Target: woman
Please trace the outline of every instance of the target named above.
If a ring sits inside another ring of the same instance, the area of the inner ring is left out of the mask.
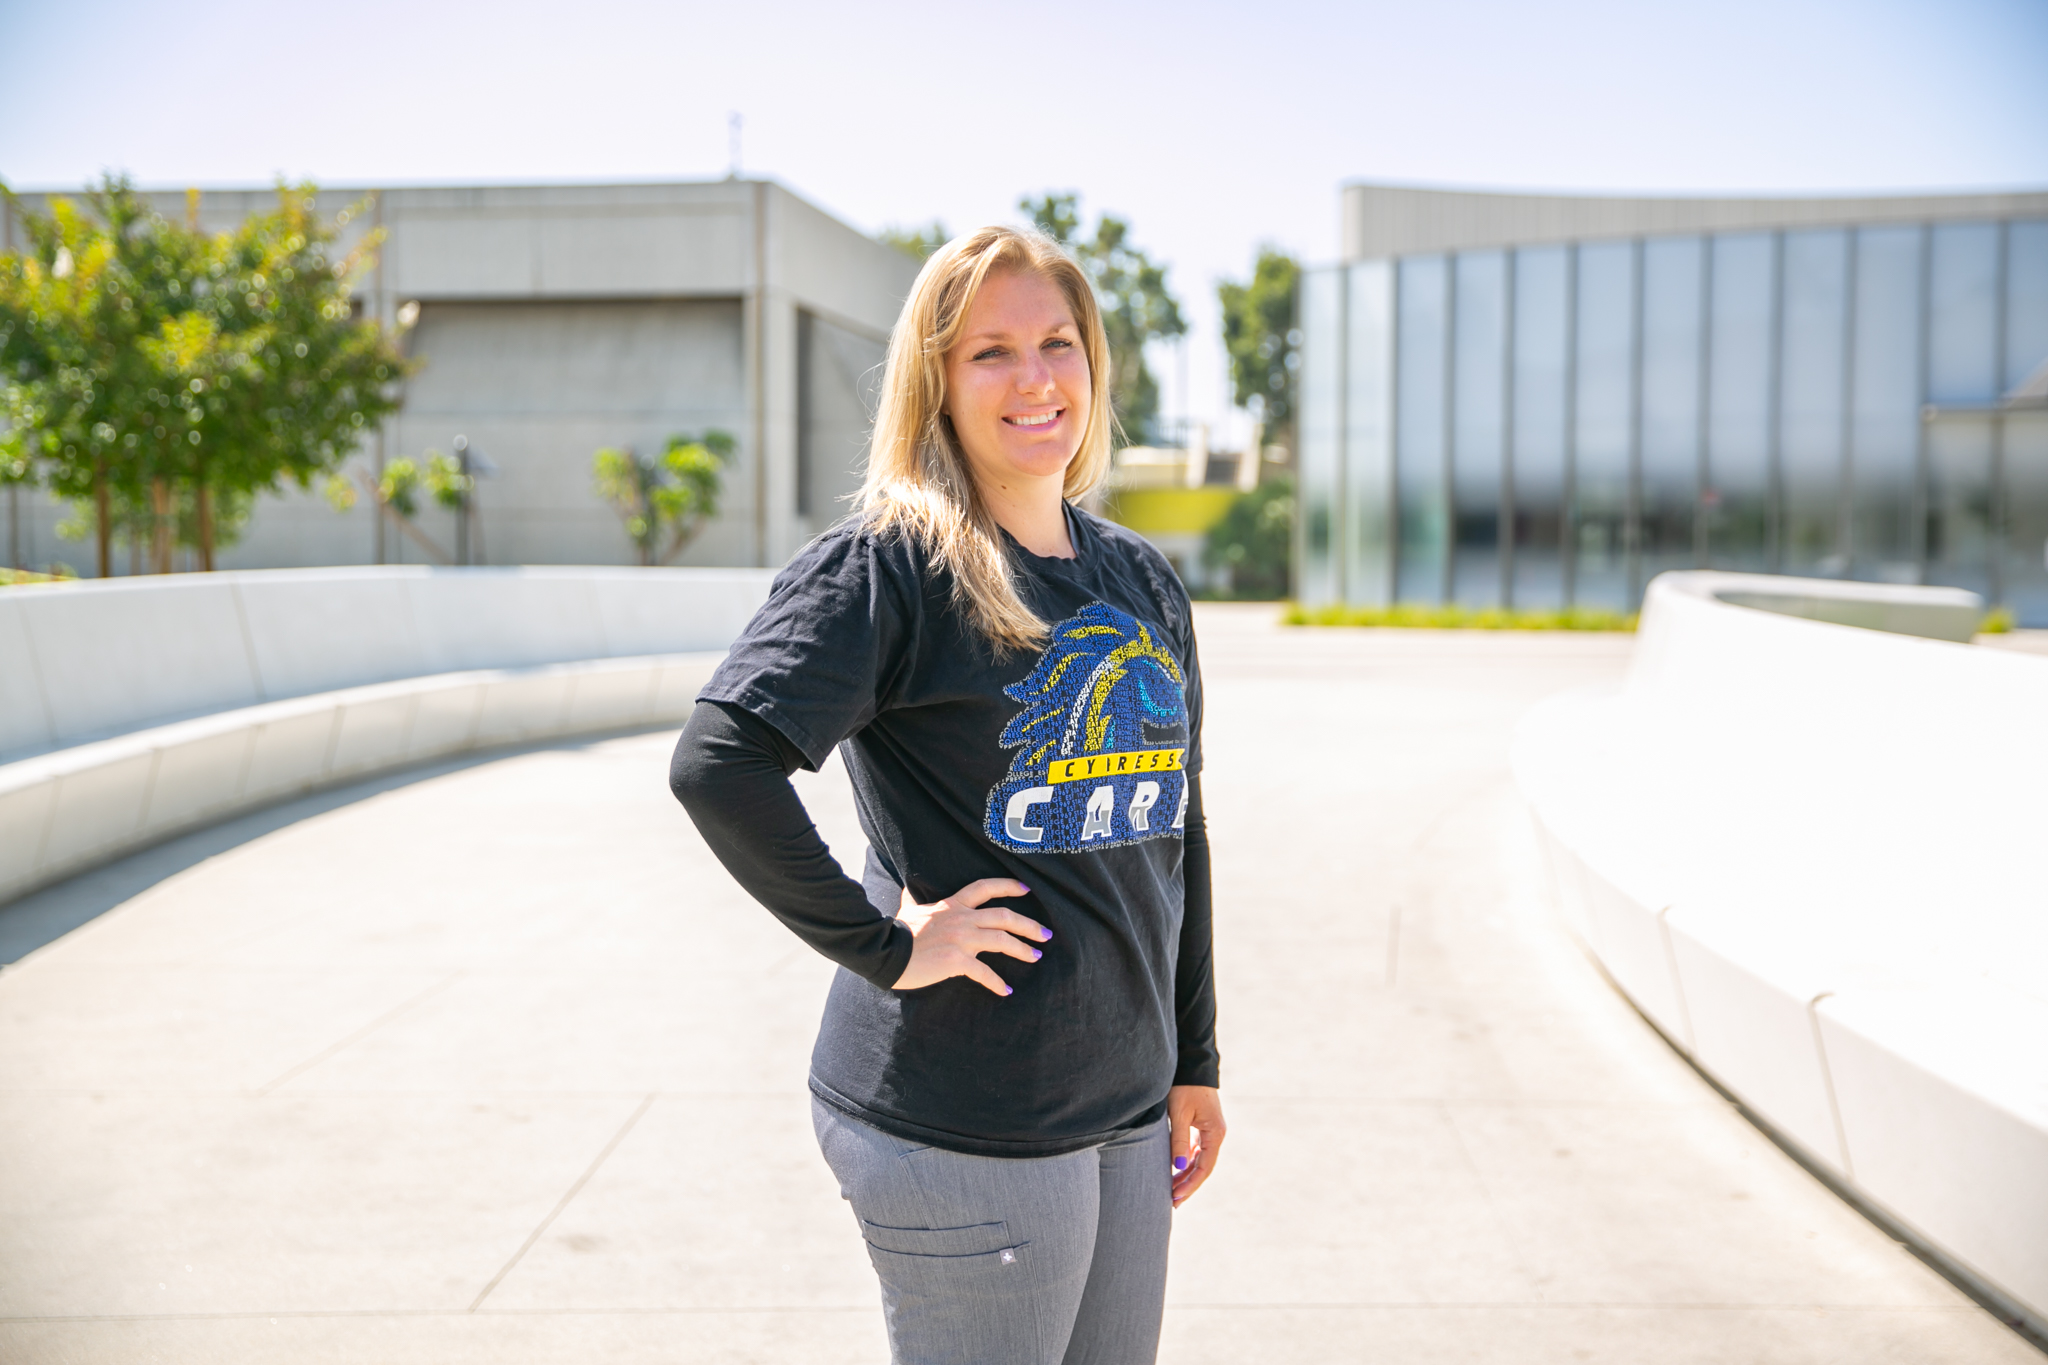
[[[894,333],[859,512],[798,554],[699,699],[672,763],[672,788],[732,875],[800,937],[839,965],[814,1051],[810,1081],[816,1134],[857,1220],[879,1278],[894,1360],[919,1365],[1133,1365],[1156,1358],[1171,1214],[1212,1172],[1223,1137],[1210,960],[1209,860],[1199,791],[1201,694],[1188,600],[1167,562],[1145,542],[1071,504],[1100,480],[1110,455],[1109,358],[1088,280],[1048,238],[989,227],[944,247],[922,270]],[[870,846],[861,883],[839,871],[786,780],[797,767],[814,770],[839,746]]]

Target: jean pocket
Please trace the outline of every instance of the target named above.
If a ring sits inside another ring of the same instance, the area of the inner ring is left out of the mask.
[[[991,1257],[1017,1249],[1009,1235],[1006,1221],[998,1221],[956,1228],[902,1228],[877,1224],[863,1219],[860,1224],[863,1237],[871,1248],[896,1255],[945,1258]]]

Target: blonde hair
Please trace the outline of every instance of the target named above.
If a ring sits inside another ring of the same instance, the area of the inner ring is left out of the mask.
[[[980,494],[950,418],[946,416],[946,356],[957,341],[976,298],[991,272],[1007,269],[1035,274],[1061,289],[1078,327],[1090,372],[1091,410],[1078,448],[1064,475],[1063,496],[1071,500],[1093,489],[1109,467],[1112,423],[1109,347],[1089,279],[1051,238],[1036,232],[991,225],[949,243],[928,260],[918,276],[892,334],[867,471],[856,505],[871,531],[905,533],[923,549],[933,569],[951,572],[953,603],[1000,656],[1010,650],[1042,643],[1049,628],[1020,598],[1001,530]]]

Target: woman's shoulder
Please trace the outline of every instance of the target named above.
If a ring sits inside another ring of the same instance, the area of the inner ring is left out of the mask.
[[[1076,505],[1072,509],[1108,556],[1136,569],[1170,623],[1178,630],[1191,620],[1191,600],[1173,564],[1157,546],[1136,532]]]
[[[922,553],[912,537],[895,528],[877,527],[868,516],[855,512],[821,532],[795,554],[778,577],[778,583],[823,577],[859,576],[914,583],[922,576]]]

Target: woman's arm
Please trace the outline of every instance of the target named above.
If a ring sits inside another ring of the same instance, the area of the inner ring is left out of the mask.
[[[1211,863],[1199,777],[1191,777],[1184,829],[1183,862],[1185,905],[1176,972],[1176,1009],[1180,1057],[1167,1105],[1176,1167],[1171,1198],[1176,1207],[1190,1197],[1213,1172],[1226,1131],[1218,1092],[1219,1060],[1215,1039],[1215,1006],[1213,962]]]
[[[912,933],[874,908],[860,884],[845,875],[818,833],[787,777],[805,762],[802,753],[773,726],[740,707],[706,700],[695,705],[672,757],[669,785],[711,848],[738,883],[815,950],[836,963],[886,989],[900,977],[911,956]]]
[[[733,878],[820,954],[880,987],[907,989],[966,974],[1000,995],[1009,990],[977,956],[991,950],[1030,960],[1040,955],[1015,935],[1047,940],[1050,932],[1017,912],[981,903],[993,897],[1024,894],[1021,884],[1002,879],[978,881],[933,906],[907,907],[901,920],[884,916],[832,857],[787,778],[806,762],[803,753],[772,725],[739,706],[706,700],[696,705],[680,737],[671,762],[670,788]]]

